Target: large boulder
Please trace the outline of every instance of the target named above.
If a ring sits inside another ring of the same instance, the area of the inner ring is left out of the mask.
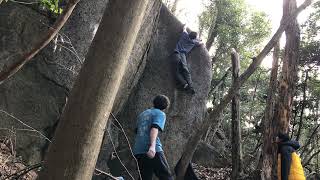
[[[91,1],[80,1],[77,5],[66,23],[59,33],[54,39],[52,43],[39,54],[42,60],[37,61],[39,71],[43,74],[49,79],[53,80],[59,85],[65,87],[69,91],[71,90],[74,82],[76,78],[87,53],[89,49],[91,43],[98,28],[105,9],[109,1],[110,0],[97,0],[93,2]]]
[[[45,131],[55,123],[59,117],[65,103],[66,91],[64,87],[59,86],[53,81],[49,79],[39,71],[36,61],[42,60],[38,55],[33,62],[29,63],[11,78],[4,83],[0,85],[0,124],[1,128],[0,133],[1,137],[9,137],[15,140],[17,155],[22,156],[25,161],[32,163],[38,163],[42,158],[42,150],[48,141],[35,130],[37,130],[46,135]],[[32,48],[30,45],[36,43],[39,39],[38,35],[46,32],[49,27],[45,26],[49,24],[47,17],[41,15],[32,9],[22,5],[8,2],[9,3],[2,3],[0,7],[0,32],[1,36],[0,49],[0,65],[1,69],[6,64],[10,64],[18,58],[22,52]],[[33,130],[23,124],[24,123],[34,128]]]
[[[99,26],[104,10],[108,10],[108,4],[109,0],[97,0],[93,2],[91,1],[80,1],[73,12],[60,34],[50,46],[51,47],[45,49],[41,54],[45,59],[49,59],[51,61],[38,61],[38,66],[41,72],[58,84],[70,90],[71,89],[87,53],[89,49],[90,45]],[[155,26],[159,12],[161,2],[157,0],[156,1],[152,1],[148,4],[144,21],[141,28],[129,59],[125,74],[122,80],[121,85],[116,97],[113,112],[116,114],[120,110],[127,99],[132,89],[136,84],[144,69],[146,60],[145,57],[148,51],[152,35],[156,26]]]
[[[98,27],[104,11],[108,4],[108,0],[97,0],[95,1],[80,1],[64,27],[56,38],[30,62],[25,65],[20,71],[4,83],[0,85],[0,109],[4,111],[0,113],[0,136],[13,136],[16,138],[17,153],[22,156],[24,160],[30,163],[40,162],[49,143],[40,133],[50,138],[52,137],[57,123],[75,79],[81,67],[83,61]],[[0,5],[0,32],[1,36],[0,49],[0,70],[6,65],[17,59],[20,54],[31,48],[48,29],[54,21],[48,17],[41,14],[33,7],[26,6],[15,3],[7,2]],[[143,25],[140,31],[129,61],[122,83],[115,102],[114,112],[118,112],[121,107],[126,100],[131,90],[137,82],[143,71],[146,59],[146,55],[150,46],[150,40],[155,29],[161,1],[151,1],[148,6]],[[31,130],[20,122],[23,122],[40,132]],[[19,121],[9,116],[14,115]],[[6,114],[7,111],[10,115]]]
[[[31,62],[26,64],[19,72],[0,86],[0,93],[1,99],[0,106],[2,110],[0,123],[2,129],[12,129],[14,132],[2,130],[0,132],[1,136],[10,136],[14,135],[16,139],[17,154],[22,156],[25,161],[31,163],[40,162],[49,143],[43,136],[52,137],[54,130],[67,99],[69,92],[78,73],[99,24],[108,0],[98,0],[93,3],[88,1],[82,1],[78,4],[64,27],[49,45],[33,58]],[[0,67],[11,64],[24,52],[31,49],[34,44],[44,35],[55,20],[53,19],[35,6],[21,5],[17,3],[6,2],[1,4],[0,31],[1,36],[0,53]],[[23,122],[40,132],[34,131],[22,124]],[[14,118],[9,116],[4,112],[7,112],[19,119],[21,122]]]
[[[204,142],[200,142],[198,146],[197,145],[197,149],[195,152],[193,157],[192,162],[205,167],[216,168],[221,168],[230,167],[231,165],[230,158],[226,152],[225,148],[222,143],[216,144],[214,145],[216,146],[212,146]]]
[[[135,134],[134,132],[137,115],[146,109],[152,107],[152,100],[155,95],[159,94],[163,94],[169,97],[171,101],[171,107],[166,111],[167,121],[164,131],[161,135],[161,139],[167,159],[172,169],[180,158],[186,143],[193,131],[202,120],[206,107],[206,100],[209,90],[212,73],[211,72],[211,61],[207,50],[203,47],[196,47],[187,58],[189,63],[196,94],[191,95],[176,89],[174,77],[172,71],[172,61],[171,56],[182,31],[183,26],[171,13],[165,6],[162,6],[157,30],[153,35],[150,50],[147,56],[147,63],[144,71],[135,89],[132,91],[126,104],[118,116],[118,120],[120,121],[126,132],[127,135],[132,145]],[[135,169],[135,164],[131,157],[126,141],[123,135],[119,133],[119,145],[117,149],[123,161],[127,161],[127,166],[132,169]],[[110,165],[115,175],[120,175],[127,174],[123,171],[123,167],[115,168],[117,161],[113,161]]]

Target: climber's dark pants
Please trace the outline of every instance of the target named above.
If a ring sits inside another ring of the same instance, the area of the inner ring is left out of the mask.
[[[186,57],[185,53],[181,53],[175,52],[173,55],[173,60],[175,75],[176,80],[178,85],[182,86],[186,84],[186,83],[191,87],[192,87],[192,83],[191,76],[186,59]]]
[[[171,176],[170,169],[165,157],[163,153],[158,151],[153,159],[148,158],[146,154],[142,154],[136,155],[137,161],[138,161],[139,169],[141,174],[142,180],[152,180],[153,172],[159,179],[160,180],[173,180],[173,178]]]

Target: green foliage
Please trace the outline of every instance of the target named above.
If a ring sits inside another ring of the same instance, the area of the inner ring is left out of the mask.
[[[211,24],[210,24],[216,17],[216,25],[215,30],[217,35],[212,48],[215,50],[213,55],[214,61],[213,78],[213,82],[217,82],[225,73],[226,69],[231,66],[230,48],[234,48],[239,52],[242,73],[252,61],[250,58],[256,55],[261,48],[263,41],[269,36],[271,31],[270,22],[265,13],[256,11],[247,6],[244,0],[213,0],[207,5],[206,10],[199,18],[200,26],[204,37],[209,33]],[[301,133],[299,141],[302,146],[299,152],[306,151],[302,157],[303,163],[311,157],[312,154],[320,150],[319,142],[320,138],[319,130],[310,141],[310,144],[306,144],[312,133],[319,124],[320,80],[319,76],[320,72],[320,12],[320,0],[314,3],[312,11],[308,19],[301,27],[301,38],[299,55],[300,59],[299,68],[299,75],[296,81],[295,96],[293,99],[293,106],[291,128],[293,140],[298,137],[299,128]],[[245,172],[248,173],[256,167],[256,149],[261,143],[262,122],[264,115],[265,108],[270,75],[270,70],[267,70],[262,67],[253,74],[240,90],[240,115],[242,130],[242,139],[243,151],[246,167]],[[227,109],[224,113],[221,127],[228,136],[230,133],[230,109]],[[227,91],[231,84],[231,77],[229,76],[224,84],[224,88],[209,98],[216,99],[220,99]],[[320,155],[312,160],[305,170],[307,175],[320,166]],[[306,82],[306,74],[309,75]],[[300,121],[302,118],[302,123],[300,128]],[[305,94],[305,101],[303,98]]]
[[[251,57],[255,56],[261,47],[261,43],[270,35],[271,29],[271,23],[268,19],[265,13],[254,10],[247,5],[244,0],[212,0],[206,7],[206,9],[199,18],[200,26],[203,30],[204,34],[209,32],[212,21],[216,18],[215,27],[213,31],[216,31],[217,35],[216,39],[213,45],[215,49],[214,60],[215,62],[213,72],[213,76],[214,80],[220,79],[228,68],[231,66],[231,58],[230,56],[231,48],[235,48],[240,53],[240,63],[242,71],[247,68],[252,61]],[[241,118],[244,125],[248,127],[252,127],[258,124],[257,122],[260,121],[261,115],[263,113],[265,100],[263,98],[266,93],[266,88],[268,84],[268,72],[260,68],[257,73],[252,76],[241,90],[241,111],[243,112]],[[225,83],[225,87],[230,87],[231,83],[231,78],[228,78]],[[229,89],[225,88],[222,93],[223,94]],[[226,122],[229,117],[225,116]]]
[[[41,6],[43,6],[43,8],[48,10],[53,13],[57,15],[61,14],[63,10],[64,9],[60,8],[59,4],[61,0],[36,0],[38,1],[34,3],[36,3],[40,2]],[[24,4],[24,2],[15,1],[11,1],[15,3],[20,3]],[[0,0],[0,4],[4,1],[4,2],[8,2],[9,0]]]
[[[214,30],[217,35],[213,45],[215,51],[213,56],[214,60],[213,79],[216,80],[221,78],[225,72],[231,65],[231,55],[230,57],[231,48],[235,48],[240,55],[240,60],[241,72],[248,67],[252,60],[251,58],[255,56],[262,46],[262,42],[270,35],[271,29],[271,23],[266,14],[255,10],[249,7],[244,0],[216,0],[209,3],[204,11],[199,18],[200,26],[200,31],[202,27],[204,37],[209,33],[212,21],[216,18],[216,22]],[[243,154],[248,167],[246,171],[250,170],[249,166],[253,168],[254,166],[255,155],[254,158],[247,156],[252,154],[260,143],[259,132],[257,129],[261,124],[265,108],[267,89],[269,81],[269,71],[262,68],[257,70],[257,72],[251,76],[247,82],[240,90],[240,117],[242,129]],[[224,112],[222,128],[226,132],[230,132],[230,112]],[[232,78],[228,77],[225,83],[225,87],[230,87]],[[223,90],[212,97],[216,99],[217,94],[225,94],[229,88],[221,89]],[[230,111],[229,109],[225,111]]]
[[[320,40],[319,36],[320,32],[320,1],[319,1],[315,3],[313,7],[314,7],[315,11],[311,13],[308,19],[302,26],[302,39],[300,49],[300,65],[305,66],[303,65],[312,64],[319,64],[320,52],[320,48],[319,50],[320,44]]]
[[[201,34],[204,36],[208,35],[212,23],[215,17],[216,21],[214,31],[217,35],[213,46],[215,50],[214,58],[215,62],[214,77],[221,77],[226,69],[231,66],[230,59],[230,52],[231,48],[235,48],[239,53],[241,57],[241,65],[244,70],[251,62],[250,58],[257,54],[257,53],[261,47],[261,43],[270,35],[271,29],[271,24],[265,13],[254,10],[247,5],[244,0],[219,0],[213,1],[207,4],[204,12],[199,17],[199,23]]]
[[[207,35],[213,20],[216,19],[217,13],[217,8],[213,1],[211,3],[205,6],[206,10],[200,14],[199,19],[199,35],[201,36],[204,35],[202,34]]]
[[[316,78],[311,78],[309,84],[310,92],[311,96],[315,98],[320,99],[320,80]]]
[[[52,12],[56,14],[61,14],[63,10],[63,9],[59,7],[59,4],[60,0],[40,0],[41,4],[46,8]]]
[[[316,1],[313,6],[314,10],[309,16],[309,17],[306,22],[302,25],[303,37],[302,41],[309,42],[316,40],[314,39],[319,39],[317,37],[320,31],[320,26],[319,22],[320,18],[320,1]]]

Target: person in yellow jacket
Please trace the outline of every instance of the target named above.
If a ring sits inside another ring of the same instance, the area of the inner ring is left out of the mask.
[[[278,144],[278,180],[306,180],[301,162],[300,157],[297,155],[296,150],[300,148],[300,146],[298,142],[293,140],[290,140],[289,136],[286,134],[279,133],[276,141]]]

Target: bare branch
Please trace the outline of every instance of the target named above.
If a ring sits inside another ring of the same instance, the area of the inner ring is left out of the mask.
[[[303,162],[303,166],[304,166],[308,165],[313,158],[318,154],[320,154],[320,150],[318,150],[318,151],[312,154],[308,160],[304,163]]]
[[[0,113],[1,112],[7,115],[16,120],[23,125],[38,133],[38,134],[44,138],[48,141],[51,142],[51,140],[44,135],[44,134],[32,127],[25,123],[21,120],[16,117],[5,111],[0,109]]]
[[[305,0],[305,2],[297,8],[297,9],[293,14],[286,18],[282,20],[280,26],[276,32],[268,43],[259,54],[253,62],[254,63],[251,63],[246,72],[243,73],[240,77],[240,81],[245,81],[245,80],[249,78],[256,68],[260,65],[262,61],[268,54],[278,41],[280,38],[285,29],[289,24],[289,23],[297,17],[299,13],[307,7],[312,3],[312,0]],[[242,84],[244,82],[240,83]]]
[[[40,167],[42,166],[42,162],[35,164],[27,167],[11,175],[9,175],[3,179],[9,180],[14,179],[12,180],[17,179],[18,179],[22,176],[26,174],[30,171]]]
[[[119,179],[115,177],[108,173],[101,170],[97,168],[95,168],[96,171],[107,176],[108,177],[114,180],[118,180]]]
[[[20,4],[29,5],[36,4],[40,3],[40,1],[28,2],[19,1],[13,0],[8,0],[11,2]],[[0,2],[0,4],[1,4],[1,3]]]
[[[320,124],[318,125],[317,126],[313,131],[308,140],[306,144],[305,143],[301,149],[303,148],[302,152],[301,153],[301,157],[303,157],[303,156],[306,151],[308,146],[311,142],[311,140],[312,140],[314,136],[318,131],[317,131],[320,126]]]
[[[120,158],[118,154],[112,139],[110,132],[107,130],[108,135],[110,140],[113,147],[114,153],[115,151],[116,156],[118,159],[120,163],[124,168],[128,174],[132,179],[133,180],[135,180],[131,173],[129,171]]]
[[[76,5],[80,0],[69,0],[67,5],[62,14],[56,21],[52,28],[49,29],[47,33],[37,44],[33,46],[32,50],[28,52],[25,52],[19,60],[7,68],[6,68],[0,72],[0,84],[2,84],[5,80],[9,78],[21,69],[24,65],[26,63],[32,59],[36,54],[50,43],[52,39],[56,36],[59,31],[64,25],[65,23],[68,19]]]
[[[138,162],[133,153],[130,143],[126,134],[124,130],[124,129],[121,124],[118,120],[114,115],[113,113],[110,113],[114,119],[119,125],[124,136],[125,136],[130,152],[132,156],[135,161],[139,176],[140,179],[142,179],[141,173],[139,167]]]

